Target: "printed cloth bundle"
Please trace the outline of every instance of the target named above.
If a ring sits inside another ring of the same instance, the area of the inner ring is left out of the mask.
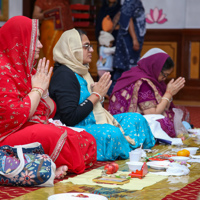
[[[18,145],[13,147],[6,145],[0,147],[0,184],[4,185],[15,186],[53,186],[54,184],[55,173],[56,167],[54,163],[49,156],[45,154],[41,144],[37,142],[24,145]]]

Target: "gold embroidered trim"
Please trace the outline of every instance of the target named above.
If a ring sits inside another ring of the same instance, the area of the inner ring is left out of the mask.
[[[55,147],[54,150],[50,156],[53,161],[54,163],[55,161],[59,155],[62,149],[63,145],[64,145],[67,138],[67,130],[64,130],[66,131],[62,134]]]
[[[142,111],[143,109],[143,111],[147,109],[154,108],[156,107],[156,101],[154,100],[150,100],[152,101],[144,102],[139,103],[139,107],[140,107]]]
[[[35,54],[35,50],[38,38],[37,35],[38,37],[38,20],[36,19],[32,19],[32,27],[31,36],[31,40],[29,50],[28,61],[28,65],[30,69],[30,73],[32,71],[33,67]]]

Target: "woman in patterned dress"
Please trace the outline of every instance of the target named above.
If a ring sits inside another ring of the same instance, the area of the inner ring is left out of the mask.
[[[84,32],[71,29],[72,30],[65,31],[55,46],[53,51],[54,59],[56,63],[54,67],[54,72],[51,80],[49,89],[51,98],[57,103],[57,111],[54,119],[60,119],[63,124],[83,128],[95,137],[97,144],[97,160],[101,161],[121,159],[128,159],[130,150],[137,148],[143,143],[143,148],[150,148],[154,146],[155,141],[147,122],[140,113],[125,113],[113,116],[102,107],[101,102],[111,84],[110,76],[109,72],[105,73],[96,84],[92,78],[88,71],[90,61],[91,63],[93,49],[88,38]]]
[[[36,142],[41,143],[45,153],[48,154],[55,163],[57,168],[56,173],[56,178],[61,178],[65,175],[67,170],[78,174],[84,172],[85,169],[93,165],[96,160],[96,141],[92,135],[84,131],[78,132],[69,128],[61,126],[56,126],[47,120],[55,115],[56,106],[52,99],[48,96],[48,88],[51,75],[53,69],[51,67],[48,73],[49,62],[44,58],[39,60],[36,72],[35,67],[42,45],[39,40],[38,20],[29,18],[22,16],[17,16],[8,20],[0,29],[0,79],[1,83],[0,88],[0,146],[7,145],[13,146],[16,145],[21,145]]]
[[[137,67],[135,67],[128,71],[123,73],[121,78],[117,82],[115,86],[109,102],[109,111],[112,115],[117,114],[131,112],[137,112],[143,114],[161,114],[166,117],[158,120],[161,125],[161,128],[170,136],[175,138],[176,134],[174,127],[174,115],[173,108],[176,108],[172,102],[172,98],[180,89],[184,87],[185,80],[183,77],[179,77],[176,81],[173,78],[166,87],[165,81],[167,76],[171,74],[174,68],[174,64],[172,60],[168,54],[162,50],[158,48],[153,48],[148,51],[140,60]],[[189,112],[184,118],[184,120],[189,121]]]

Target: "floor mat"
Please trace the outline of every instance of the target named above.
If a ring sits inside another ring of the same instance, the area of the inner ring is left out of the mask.
[[[186,106],[186,107],[188,110],[190,114],[191,122],[190,122],[194,127],[195,128],[200,128],[200,107],[198,107]]]
[[[198,196],[200,197],[199,195],[200,193],[200,178],[195,181],[191,183],[179,190],[171,194],[166,196],[166,197],[162,199],[164,200],[197,200]]]
[[[23,195],[34,191],[39,189],[42,187],[20,187],[4,186],[0,186],[0,200],[9,200]],[[86,172],[91,171],[89,170],[95,169],[99,167],[103,166],[111,162],[96,162],[94,166],[84,171]],[[71,178],[77,175],[75,174],[68,174],[67,178],[66,179],[70,177]],[[57,183],[65,179],[61,179],[59,180],[57,179],[53,182],[56,183]],[[0,184],[3,184],[1,177],[0,178]]]

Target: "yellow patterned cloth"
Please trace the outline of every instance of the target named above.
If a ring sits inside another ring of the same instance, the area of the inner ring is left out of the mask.
[[[102,175],[101,174],[102,170],[96,169],[95,169],[88,172],[66,180],[61,181],[61,183],[72,182],[73,184],[82,185],[94,185],[109,188],[115,188],[120,187],[121,189],[130,190],[141,190],[145,187],[150,186],[158,182],[167,178],[166,176],[162,176],[150,174],[148,174],[142,179],[136,178],[132,178],[129,183],[127,183],[123,185],[119,185],[103,184],[99,184],[92,181],[92,179]],[[127,175],[131,173],[129,172],[118,171],[115,175],[123,174]]]

